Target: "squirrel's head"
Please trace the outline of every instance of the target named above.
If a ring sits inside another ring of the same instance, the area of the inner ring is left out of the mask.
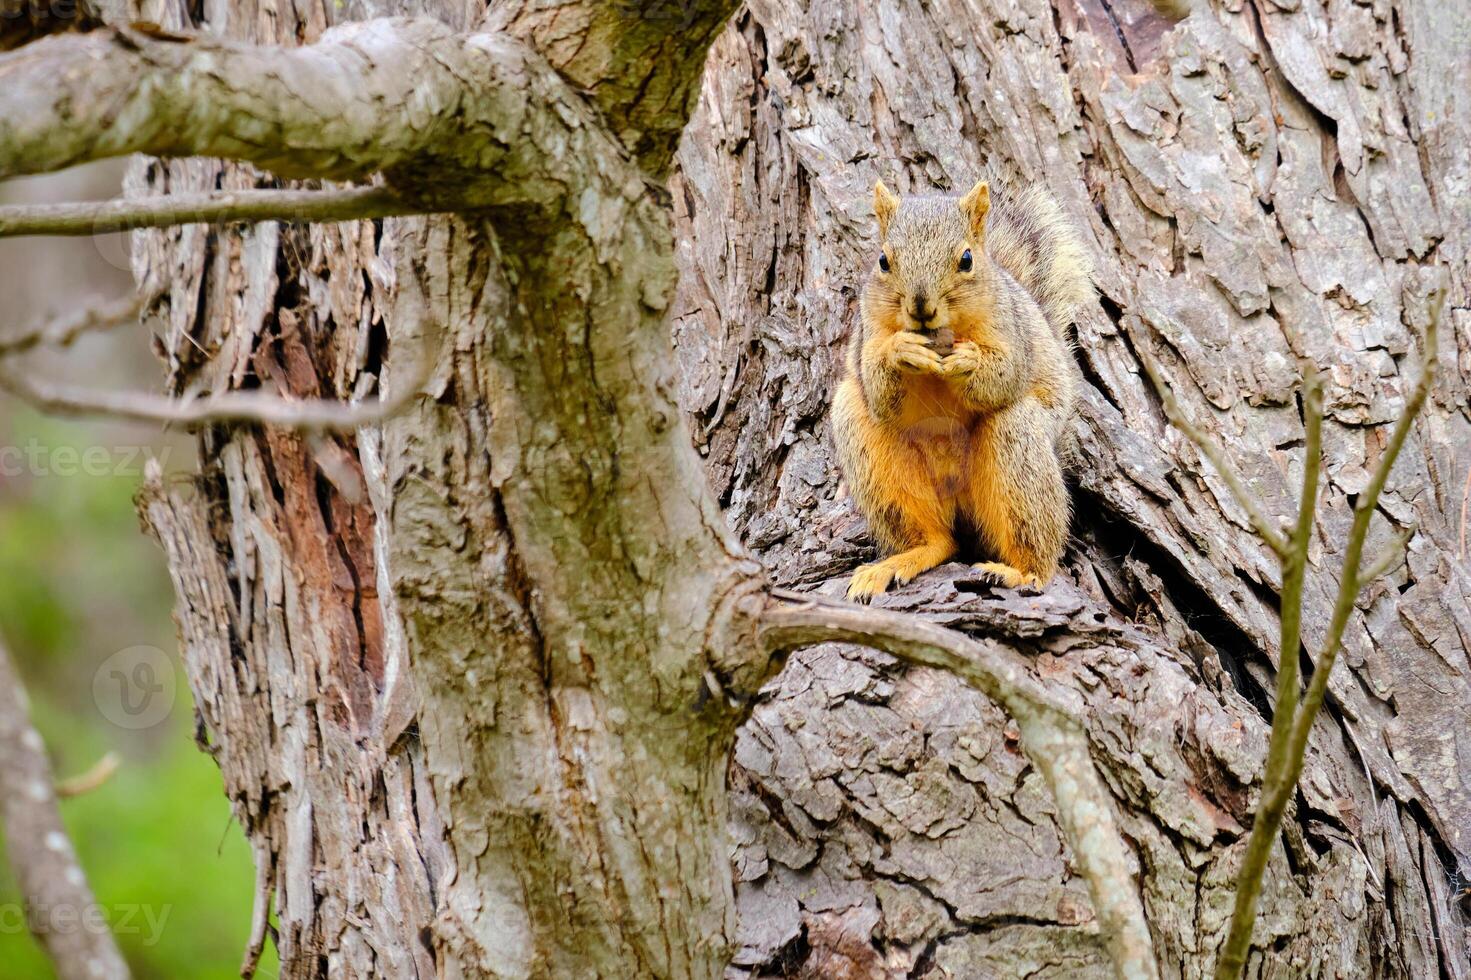
[[[989,185],[983,180],[962,198],[936,197],[911,197],[902,201],[880,181],[874,185],[874,207],[883,248],[865,289],[864,300],[868,314],[893,330],[934,330],[951,327],[994,291],[994,270],[984,251],[985,221],[990,208]]]

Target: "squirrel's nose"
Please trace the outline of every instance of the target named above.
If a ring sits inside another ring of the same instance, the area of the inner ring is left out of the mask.
[[[935,317],[937,311],[929,302],[927,290],[922,286],[917,286],[913,291],[910,303],[910,315],[923,326],[927,322]]]

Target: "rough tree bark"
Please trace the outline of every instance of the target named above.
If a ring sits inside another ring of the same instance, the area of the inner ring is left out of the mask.
[[[833,594],[870,545],[842,490],[822,416],[875,242],[865,193],[876,175],[907,190],[963,190],[987,161],[1022,180],[1045,182],[1089,228],[1098,248],[1102,308],[1078,325],[1078,355],[1091,382],[1080,424],[1070,575],[1038,595],[995,592],[950,565],[886,601],[1033,651],[1039,672],[1084,695],[1095,757],[1114,789],[1140,867],[1147,912],[1166,976],[1206,973],[1230,912],[1231,884],[1255,802],[1274,682],[1276,566],[1207,463],[1165,423],[1135,351],[1153,352],[1194,418],[1214,434],[1273,514],[1292,515],[1303,433],[1282,321],[1289,320],[1328,379],[1327,484],[1308,577],[1303,639],[1312,650],[1326,626],[1350,512],[1412,378],[1434,262],[1452,273],[1441,384],[1391,480],[1374,543],[1417,523],[1408,565],[1363,599],[1265,895],[1250,976],[1467,976],[1471,969],[1463,896],[1471,855],[1471,796],[1467,793],[1471,569],[1466,545],[1470,464],[1467,153],[1471,15],[1463,4],[1315,2],[1215,4],[1174,25],[1140,2],[752,3],[716,45],[673,190],[681,234],[681,296],[674,323],[686,407],[728,517],[780,582]],[[742,966],[754,974],[791,962],[858,963],[858,975],[1072,976],[1103,971],[1082,895],[1036,780],[997,709],[953,681],[857,649],[825,648],[797,656],[739,735],[733,779]]]
[[[403,416],[343,438],[237,426],[201,433],[201,472],[185,485],[149,484],[139,503],[167,553],[201,732],[257,855],[260,886],[252,962],[274,907],[284,976],[669,975],[731,975],[1057,977],[1105,973],[1104,943],[1048,793],[999,707],[947,674],[846,645],[801,652],[768,687],[742,603],[758,581],[742,541],[780,585],[832,593],[870,547],[834,468],[823,415],[873,246],[865,189],[878,174],[908,190],[961,188],[986,163],[1054,190],[1097,242],[1103,303],[1078,326],[1078,355],[1092,383],[1079,424],[1075,536],[1066,575],[1041,593],[994,591],[950,565],[883,600],[1029,656],[1036,681],[1085,705],[1089,740],[1126,830],[1163,974],[1201,976],[1223,934],[1263,753],[1273,671],[1275,566],[1206,465],[1164,425],[1135,353],[1154,351],[1194,417],[1220,437],[1272,511],[1288,515],[1302,448],[1284,318],[1330,378],[1327,483],[1304,620],[1309,650],[1323,624],[1349,504],[1386,435],[1437,261],[1453,274],[1442,383],[1384,498],[1382,528],[1419,524],[1407,567],[1362,602],[1263,901],[1252,976],[1467,976],[1468,926],[1457,893],[1471,859],[1466,718],[1471,605],[1464,511],[1471,460],[1467,265],[1470,12],[1422,2],[1225,2],[1173,25],[1139,0],[752,3],[723,28],[697,85],[703,48],[727,10],[706,3],[494,4],[485,26],[471,3],[208,0],[132,11],[164,27],[253,42],[312,43],[338,21],[404,14],[439,18],[452,33],[492,28],[526,41],[589,98],[570,100],[538,60],[492,45],[495,63],[559,110],[507,151],[509,98],[485,113],[487,156],[436,161],[484,183],[486,216],[139,232],[134,269],[179,394],[268,383],[298,396],[393,391],[419,350],[438,352],[426,399]],[[157,158],[134,167],[131,193],[249,189],[263,180],[249,165]],[[538,160],[602,151],[592,113],[601,112],[633,159],[576,179]],[[382,147],[314,169],[262,156],[284,172],[361,176],[383,162]],[[388,181],[431,198],[447,189],[388,160]],[[699,103],[667,183],[677,129],[663,123],[699,91]],[[463,66],[448,54],[425,62],[426,84]],[[248,129],[210,146],[251,157]],[[155,30],[135,43],[170,58]],[[179,84],[211,84],[209,65]]]

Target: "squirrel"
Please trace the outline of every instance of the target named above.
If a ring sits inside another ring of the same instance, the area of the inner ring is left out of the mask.
[[[1094,299],[1091,263],[1079,234],[1057,203],[1038,187],[999,193],[993,208],[987,178],[963,197],[909,196],[902,201],[878,180],[873,200],[882,250],[861,297],[861,327],[850,340],[846,373],[837,390],[831,417],[838,458],[855,501],[886,558],[855,570],[847,597],[863,602],[956,556],[964,545],[990,559],[974,566],[1002,586],[1043,585],[1055,575],[1069,531],[1070,501],[1063,474],[1064,430],[1074,412],[1080,376],[1066,332],[1080,308]]]

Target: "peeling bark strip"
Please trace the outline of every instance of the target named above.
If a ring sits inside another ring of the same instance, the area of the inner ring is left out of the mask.
[[[50,766],[40,734],[31,726],[27,696],[7,649],[0,643],[0,825],[20,890],[26,922],[49,956],[60,980],[126,980],[131,974],[116,945],[105,912],[97,905],[62,821]]]
[[[673,183],[682,284],[673,317],[684,404],[726,513],[779,583],[839,595],[848,568],[871,557],[871,544],[841,485],[823,417],[866,272],[877,253],[867,192],[877,176],[899,191],[964,190],[986,162],[1051,189],[1092,233],[1105,303],[1078,326],[1078,355],[1090,381],[1081,422],[1070,577],[1037,595],[994,592],[957,566],[936,570],[884,604],[1003,642],[1033,657],[1038,675],[1081,696],[1090,744],[1131,846],[1163,975],[1209,977],[1230,914],[1234,880],[1258,798],[1278,652],[1277,564],[1208,462],[1165,423],[1136,351],[1152,353],[1187,411],[1219,444],[1271,519],[1295,512],[1306,434],[1293,393],[1296,355],[1312,359],[1326,380],[1325,487],[1309,550],[1302,647],[1322,649],[1352,514],[1413,380],[1431,280],[1418,267],[1438,263],[1452,272],[1439,382],[1388,483],[1367,549],[1418,523],[1406,565],[1357,600],[1296,798],[1274,850],[1247,976],[1468,977],[1471,960],[1462,890],[1471,873],[1468,716],[1471,593],[1462,517],[1471,458],[1470,196],[1471,101],[1461,80],[1471,69],[1466,5],[1215,2],[1172,25],[1140,2],[752,3],[716,45]],[[798,653],[740,734],[733,778],[742,972],[756,976],[798,961],[887,975],[1092,977],[1106,968],[1041,784],[999,708],[951,679],[844,645]]]

